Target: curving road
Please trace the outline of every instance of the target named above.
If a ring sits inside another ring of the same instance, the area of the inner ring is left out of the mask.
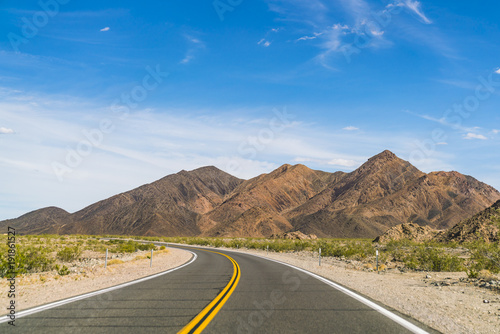
[[[206,333],[425,333],[438,333],[427,327],[384,310],[376,310],[366,304],[371,304],[362,297],[350,296],[332,285],[301,271],[283,264],[246,254],[219,250],[215,252],[193,247],[174,246],[192,251],[198,257],[192,263],[177,270],[118,289],[18,318],[15,329],[4,322],[0,324],[0,332],[39,333],[193,333],[202,331]]]

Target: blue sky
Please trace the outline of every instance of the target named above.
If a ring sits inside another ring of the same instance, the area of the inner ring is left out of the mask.
[[[87,1],[55,0],[23,2],[4,0],[0,4],[0,219],[13,218],[35,209],[54,205],[73,212],[99,200],[180,171],[212,165],[245,179],[270,171],[285,163],[302,163],[311,168],[329,171],[351,171],[374,155],[387,148],[425,172],[456,169],[500,189],[500,49],[499,6],[497,2],[391,0],[387,1],[349,0],[185,1]]]

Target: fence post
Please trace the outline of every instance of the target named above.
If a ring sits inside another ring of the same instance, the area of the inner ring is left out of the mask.
[[[152,267],[153,255],[153,249],[151,249],[150,264],[150,269]]]
[[[380,251],[376,250],[376,266],[377,274],[379,274],[379,252]]]
[[[105,258],[105,268],[107,268],[107,263],[108,253],[108,249],[106,249]]]
[[[268,255],[269,245],[267,245],[266,251],[266,255]]]
[[[319,248],[319,266],[321,266],[321,248]]]

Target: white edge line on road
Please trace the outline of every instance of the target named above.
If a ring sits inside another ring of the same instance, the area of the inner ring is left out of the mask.
[[[224,251],[233,252],[241,254],[245,254],[257,257],[278,263],[292,268],[298,270],[311,276],[350,296],[355,299],[377,311],[400,325],[405,328],[416,334],[429,334],[428,332],[377,304],[358,294],[334,282],[309,271],[281,261],[254,254],[248,253],[232,250],[224,249],[220,249]],[[207,248],[213,249],[213,247],[194,246],[194,247]],[[175,244],[175,245],[186,246],[191,247],[192,245]],[[168,243],[173,245],[175,243]]]
[[[114,286],[100,290],[69,298],[36,307],[16,313],[16,319],[46,310],[70,303],[76,301],[84,299],[101,294],[105,293],[148,280],[167,274],[182,268],[191,264],[197,259],[197,255],[193,252],[188,250],[184,250],[189,252],[193,255],[192,259],[188,262],[184,264],[166,271],[132,281],[124,283]],[[9,314],[0,317],[0,323],[4,323],[10,321]]]
[[[287,263],[257,255],[253,254],[248,254],[257,257],[282,264],[288,266],[305,273],[321,281],[346,294],[366,305],[372,308],[400,325],[416,334],[429,334],[428,332],[408,321],[395,314],[379,305],[352,291],[343,287],[340,285],[316,274],[306,270]]]

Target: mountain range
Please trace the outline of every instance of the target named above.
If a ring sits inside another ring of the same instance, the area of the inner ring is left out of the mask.
[[[212,166],[170,175],[154,182],[100,201],[74,213],[69,213],[60,208],[50,207],[34,211],[17,218],[0,222],[0,226],[12,226],[21,234],[53,233],[58,234],[110,234],[156,236],[191,236],[266,237],[285,232],[298,231],[323,237],[350,238],[372,238],[381,234],[391,227],[409,222],[435,229],[446,229],[490,206],[500,199],[500,193],[494,188],[471,177],[455,172],[440,172],[424,173],[389,151],[384,151],[368,160],[357,169],[350,173],[340,172],[330,173],[311,169],[303,165],[284,165],[268,174],[264,174],[248,180],[239,179]]]

